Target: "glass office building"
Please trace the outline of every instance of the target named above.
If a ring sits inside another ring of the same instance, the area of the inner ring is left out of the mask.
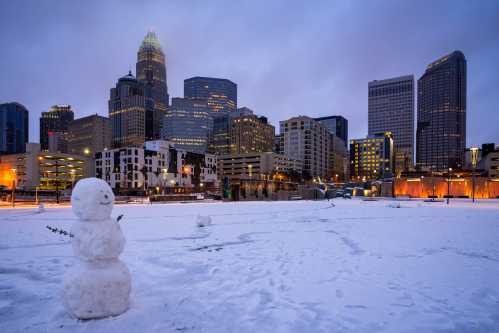
[[[23,153],[27,150],[25,146],[28,141],[29,133],[29,119],[28,110],[20,103],[13,102],[9,103],[0,104],[0,155],[7,154],[12,154]]]
[[[210,110],[207,105],[207,101],[202,99],[172,98],[172,103],[164,118],[162,137],[172,142],[176,148],[192,152],[203,153],[207,151],[209,142],[213,129],[213,120],[210,114]]]
[[[58,153],[67,153],[67,143],[66,138],[70,121],[74,121],[74,113],[70,105],[53,105],[50,110],[46,112],[42,112],[40,119],[40,142],[41,150],[44,151],[49,150],[49,140],[51,139],[57,138]]]
[[[344,141],[346,147],[348,140],[348,120],[342,116],[329,116],[317,118],[313,120],[317,121],[327,128],[331,134],[333,134]]]
[[[398,175],[403,171],[408,171],[413,168],[414,150],[414,107],[415,103],[414,88],[414,79],[413,74],[399,77],[381,80],[375,80],[368,83],[368,135],[373,135],[382,132],[391,132],[394,141],[395,151],[395,168]]]
[[[418,81],[418,104],[416,146],[416,164],[420,169],[443,170],[450,168],[462,168],[464,164],[464,159],[466,143],[466,69],[467,65],[463,52],[456,51],[428,65],[426,71]]]
[[[184,98],[204,99],[207,100],[208,106],[213,113],[236,111],[237,107],[237,85],[230,80],[226,79],[203,77],[194,77],[184,80]]]

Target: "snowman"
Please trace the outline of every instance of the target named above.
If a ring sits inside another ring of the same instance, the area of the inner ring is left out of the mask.
[[[72,192],[71,200],[73,212],[78,218],[71,228],[71,234],[73,234],[72,246],[75,256],[79,259],[77,263],[65,276],[63,294],[64,303],[69,313],[80,319],[100,318],[118,315],[124,312],[128,309],[131,286],[131,277],[128,269],[124,263],[118,259],[124,248],[125,240],[118,222],[110,217],[113,207],[114,195],[110,187],[105,181],[95,178],[87,178],[79,181]]]

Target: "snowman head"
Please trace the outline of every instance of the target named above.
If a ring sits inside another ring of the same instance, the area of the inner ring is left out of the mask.
[[[71,200],[72,208],[75,215],[82,220],[101,220],[110,218],[111,213],[113,208],[113,204],[115,197],[109,185],[101,179],[95,178],[85,178],[78,181],[72,193]]]

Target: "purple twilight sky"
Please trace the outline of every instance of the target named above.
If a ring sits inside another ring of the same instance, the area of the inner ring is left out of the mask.
[[[265,115],[278,129],[278,121],[298,114],[313,116],[342,115],[349,120],[350,139],[367,135],[367,82],[412,73],[418,80],[427,64],[446,54],[458,49],[464,52],[468,62],[468,146],[489,142],[499,143],[499,1],[429,1],[215,1],[20,1],[1,1],[0,8],[1,77],[0,82],[0,102],[19,101],[30,110],[30,141],[39,142],[39,114],[54,104],[72,104],[76,117],[97,113],[106,115],[110,88],[131,69],[135,73],[136,53],[141,41],[150,28],[156,31],[166,55],[169,92],[172,97],[183,96],[183,79],[196,75],[228,78],[238,84],[238,105],[251,107],[257,114]]]

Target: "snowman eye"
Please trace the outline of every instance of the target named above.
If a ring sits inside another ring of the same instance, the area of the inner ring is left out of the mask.
[[[104,196],[105,199],[108,199],[108,195],[106,193]]]

